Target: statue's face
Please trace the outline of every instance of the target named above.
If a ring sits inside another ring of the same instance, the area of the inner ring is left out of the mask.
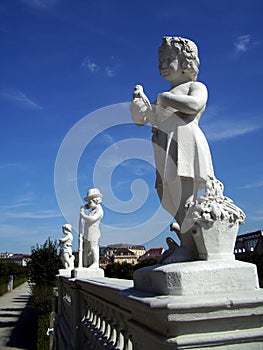
[[[169,48],[165,48],[159,55],[159,68],[161,76],[165,79],[171,82],[176,81],[178,77],[182,74],[181,62],[175,50]]]
[[[88,201],[89,208],[93,209],[97,207],[98,205],[95,200],[97,199],[95,198],[91,199]]]

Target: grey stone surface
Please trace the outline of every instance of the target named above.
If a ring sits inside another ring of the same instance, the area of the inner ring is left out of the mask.
[[[0,297],[0,350],[19,350],[21,349],[36,350],[36,338],[37,334],[36,319],[36,315],[31,304],[31,300],[30,289],[27,282],[12,291],[12,292],[7,293]]]
[[[135,289],[159,294],[170,295],[203,295],[214,294],[216,299],[217,293],[245,291],[253,291],[259,288],[256,266],[252,264],[231,260],[229,261],[198,261],[181,263],[177,263],[165,265],[155,265],[137,270],[134,275],[134,283]]]

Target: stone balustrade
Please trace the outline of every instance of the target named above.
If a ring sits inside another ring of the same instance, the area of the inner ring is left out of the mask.
[[[58,311],[56,323],[56,332],[55,349],[109,349],[130,350],[134,350],[131,334],[129,330],[130,311],[120,305],[118,293],[124,289],[131,288],[133,281],[102,278],[95,281],[76,279],[72,279],[61,277],[59,279],[59,294]]]
[[[263,343],[263,291],[257,288],[249,291],[200,295],[161,295],[140,291],[133,288],[133,281],[107,278],[99,278],[87,279],[58,276],[59,284],[58,310],[55,322],[55,333],[54,350],[89,350],[104,349],[133,350],[204,349],[214,348],[212,350],[232,349],[230,350],[262,349]]]

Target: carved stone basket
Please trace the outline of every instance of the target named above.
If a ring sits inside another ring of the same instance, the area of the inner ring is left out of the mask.
[[[236,237],[240,224],[244,223],[245,215],[243,211],[234,204],[232,200],[223,194],[223,185],[220,181],[213,177],[209,177],[207,180],[205,194],[189,205],[187,216],[187,220],[193,223],[192,228],[192,235],[194,240],[201,260],[225,260],[234,259],[234,248]]]
[[[230,225],[226,219],[222,221],[218,220],[213,223],[212,225],[204,222],[195,223],[192,232],[193,237],[201,260],[234,260],[234,249],[236,238],[237,232],[238,234],[239,224],[237,223]]]

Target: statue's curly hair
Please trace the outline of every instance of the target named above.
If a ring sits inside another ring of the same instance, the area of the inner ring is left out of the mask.
[[[198,49],[195,43],[191,40],[179,37],[171,37],[165,36],[162,40],[162,44],[159,48],[158,52],[159,54],[159,61],[165,49],[170,49],[175,50],[181,62],[181,66],[183,69],[183,73],[188,75],[195,81],[198,75],[200,62],[198,56]]]

